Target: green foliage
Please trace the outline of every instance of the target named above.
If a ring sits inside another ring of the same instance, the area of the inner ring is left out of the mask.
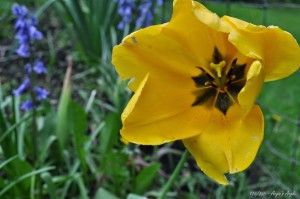
[[[101,188],[99,189],[98,190],[96,194],[95,199],[103,199],[101,198],[110,199],[120,199],[108,191],[102,188]]]
[[[144,168],[135,179],[133,192],[138,194],[142,194],[146,192],[151,184],[153,180],[157,174],[158,171],[160,167],[160,164],[156,163],[154,163],[148,167]]]
[[[114,27],[114,21],[116,9],[116,1],[94,0],[88,0],[90,1],[82,0],[59,0],[57,5],[57,11],[64,21],[69,31],[70,35],[74,37],[74,41],[78,41],[78,48],[85,59],[90,62],[94,62],[99,63],[104,61],[105,62],[109,61],[111,49],[113,44],[116,40],[116,33]]]

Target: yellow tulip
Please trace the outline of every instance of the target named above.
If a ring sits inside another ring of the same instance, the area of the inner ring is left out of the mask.
[[[281,79],[288,76],[297,70],[300,65],[300,48],[293,36],[277,27],[273,26],[266,27],[258,26],[227,16],[220,18],[199,3],[191,0],[175,0],[173,4],[173,14],[170,22],[141,29],[127,36],[120,45],[114,46],[112,61],[119,75],[124,79],[133,78],[128,87],[135,93],[129,102],[122,115],[123,128],[121,130],[122,137],[129,142],[145,145],[157,145],[181,139],[186,147],[193,156],[201,170],[208,176],[221,184],[229,184],[223,173],[236,173],[244,170],[253,162],[263,138],[264,124],[263,115],[259,106],[254,104],[262,88],[263,82]]]

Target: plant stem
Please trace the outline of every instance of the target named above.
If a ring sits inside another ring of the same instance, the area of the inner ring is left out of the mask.
[[[32,54],[33,52],[33,48],[31,44],[30,46],[30,71],[31,71],[29,75],[30,81],[30,94],[33,105],[32,112],[32,123],[33,133],[32,137],[33,151],[33,160],[35,167],[38,167],[38,160],[37,156],[38,148],[38,131],[37,124],[36,107],[37,103],[36,94],[34,90],[34,87],[36,83],[36,75],[34,74],[33,67],[34,62]],[[29,42],[31,42],[30,40]]]
[[[183,167],[185,162],[186,162],[188,155],[189,154],[187,150],[186,149],[182,156],[179,162],[176,167],[171,176],[163,188],[161,193],[158,199],[165,199],[167,193],[174,182],[178,176],[180,172]]]

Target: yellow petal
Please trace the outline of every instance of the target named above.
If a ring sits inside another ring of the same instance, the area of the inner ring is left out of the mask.
[[[121,135],[130,142],[138,144],[154,145],[195,136],[201,133],[210,119],[211,109],[203,106],[191,106],[196,99],[192,91],[187,88],[181,88],[161,82],[157,82],[149,73],[141,83],[124,111],[122,115],[123,127],[121,130]]]
[[[246,116],[251,109],[256,100],[260,93],[261,92],[264,80],[264,73],[263,68],[260,62],[258,61],[254,61],[250,67],[247,74],[247,80],[245,85],[238,95],[238,101],[243,111],[243,116]]]
[[[229,26],[225,23],[221,21],[217,15],[212,13],[199,3],[191,0],[178,0],[174,2],[174,9],[172,19],[164,30],[164,33],[172,37],[177,41],[181,43],[184,47],[191,54],[192,59],[196,60],[197,66],[205,67],[209,65],[215,46],[219,50],[222,55],[228,55],[232,50],[232,46],[228,40],[228,36],[227,32],[229,31]]]
[[[255,105],[243,121],[241,115],[241,109],[236,105],[229,109],[226,117],[215,109],[213,113],[211,121],[205,130],[205,132],[196,137],[183,140],[184,144],[194,157],[196,160],[198,165],[203,172],[211,178],[219,183],[225,185],[229,183],[223,173],[234,173],[239,172],[247,168],[253,162],[263,138],[263,133],[264,125],[263,116],[259,106]]]
[[[123,79],[134,78],[134,81],[129,86],[134,92],[147,73],[151,73],[156,79],[164,79],[164,81],[179,85],[184,85],[186,82],[178,82],[178,77],[188,77],[187,79],[198,73],[197,62],[191,56],[187,48],[181,43],[180,43],[170,36],[163,33],[163,31],[166,27],[167,24],[161,25],[153,26],[134,32],[125,38],[120,45],[114,47],[112,57],[112,62],[116,68],[117,71]]]
[[[226,16],[221,19],[231,25],[232,29],[229,35],[229,41],[232,42],[235,47],[245,55],[259,60],[263,63],[265,76],[265,81],[271,81],[280,79],[288,76],[294,72],[299,68],[300,64],[300,48],[297,42],[293,36],[289,33],[280,29],[280,28],[273,26],[266,27],[262,26],[256,26],[235,18]]]
[[[214,13],[213,13],[204,6],[198,2],[194,1],[193,3],[193,7],[194,13],[198,20],[199,20],[210,27],[218,31],[226,32],[226,33],[230,32],[230,26],[220,19],[218,15]]]

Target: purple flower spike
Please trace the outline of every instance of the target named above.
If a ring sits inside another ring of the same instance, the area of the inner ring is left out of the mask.
[[[13,90],[13,94],[19,96],[28,88],[30,84],[30,81],[27,77],[25,80],[17,89]]]
[[[39,100],[39,101],[43,99],[46,99],[49,94],[50,93],[46,90],[42,88],[37,86],[36,88],[35,86],[36,97],[37,95],[37,100]]]
[[[24,102],[23,102],[20,107],[20,109],[26,111],[27,112],[31,110],[32,110],[33,106],[33,104],[32,100],[28,100]]]
[[[37,74],[46,74],[47,72],[46,68],[44,67],[44,63],[41,61],[37,61],[33,69]]]
[[[27,9],[24,5],[14,4],[12,8],[12,13],[16,16],[15,25],[15,29],[16,33],[15,38],[18,42],[18,46],[15,52],[20,56],[24,58],[27,58],[33,55],[35,50],[34,45],[35,40],[41,40],[43,37],[42,33],[36,28],[38,21],[34,15],[30,15]],[[25,68],[26,79],[17,89],[13,90],[13,94],[19,96],[23,94],[27,89],[30,92],[34,92],[37,100],[39,101],[47,98],[49,92],[43,88],[39,87],[35,84],[30,86],[31,83],[29,77],[32,75],[36,75],[31,72],[35,71],[34,72],[39,75],[48,73],[42,61],[39,60],[34,63],[26,63]],[[25,111],[29,111],[34,108],[36,108],[33,103],[32,99],[28,100],[21,104],[20,109]]]

